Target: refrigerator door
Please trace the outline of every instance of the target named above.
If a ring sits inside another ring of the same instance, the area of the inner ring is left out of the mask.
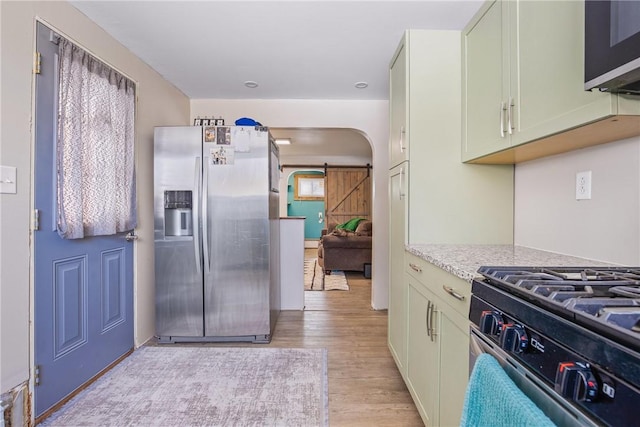
[[[270,311],[269,302],[270,270],[269,179],[269,131],[259,131],[252,127],[232,127],[216,127],[217,134],[211,143],[205,139],[203,146],[204,171],[203,191],[206,195],[202,217],[207,219],[203,231],[205,318],[205,336],[210,337],[232,337],[236,338],[256,336],[255,341],[261,341],[270,339]]]
[[[201,247],[201,223],[199,219],[202,169],[202,127],[161,127],[155,129],[154,142],[154,230],[155,252],[156,316],[156,335],[160,336],[160,341],[173,341],[175,337],[200,337],[204,336],[203,323],[202,262]]]

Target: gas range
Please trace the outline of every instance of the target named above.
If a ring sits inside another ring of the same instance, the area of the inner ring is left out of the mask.
[[[533,374],[545,383],[553,393],[577,408],[596,424],[613,425],[632,425],[637,423],[636,408],[640,407],[640,268],[610,267],[495,267],[485,266],[477,271],[485,277],[473,281],[470,318],[476,331],[523,365]]]
[[[478,271],[493,285],[513,293],[550,311],[584,326],[614,340],[619,341],[640,352],[640,268],[609,267],[605,268],[559,267],[542,268],[520,267],[481,267]]]

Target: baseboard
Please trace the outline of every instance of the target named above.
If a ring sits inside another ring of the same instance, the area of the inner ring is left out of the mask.
[[[304,248],[317,248],[319,243],[319,240],[315,239],[313,240],[309,240],[305,239],[304,244]]]

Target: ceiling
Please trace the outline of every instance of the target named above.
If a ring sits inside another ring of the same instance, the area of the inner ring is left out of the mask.
[[[388,66],[405,29],[462,29],[482,4],[482,0],[405,1],[218,1],[85,1],[71,0],[73,5],[192,99],[333,99],[388,100]],[[315,144],[333,144],[339,151],[335,136],[314,132]],[[254,81],[259,85],[253,89],[245,86],[245,81]],[[369,85],[363,89],[355,88],[356,82],[365,82]]]

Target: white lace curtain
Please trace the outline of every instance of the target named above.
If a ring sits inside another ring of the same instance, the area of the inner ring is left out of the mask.
[[[133,82],[62,37],[59,44],[59,87],[57,151],[57,223],[59,236],[68,239],[82,238],[87,236],[110,235],[130,230],[136,227],[136,196],[134,176],[134,144],[135,86]]]

